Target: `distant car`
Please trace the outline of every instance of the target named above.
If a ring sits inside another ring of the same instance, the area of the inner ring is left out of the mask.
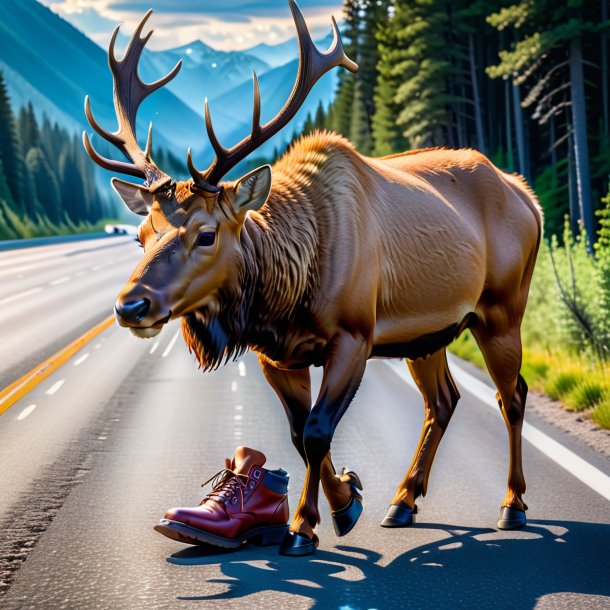
[[[137,227],[133,225],[123,224],[106,224],[105,227],[105,232],[109,234],[116,235],[137,235]]]

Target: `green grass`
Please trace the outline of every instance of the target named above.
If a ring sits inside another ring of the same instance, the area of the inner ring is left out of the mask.
[[[567,368],[555,370],[550,370],[542,385],[544,392],[552,398],[556,400],[560,400],[568,395],[579,384],[582,379],[582,371],[575,366],[571,366]]]
[[[580,382],[569,392],[565,398],[565,404],[568,409],[580,412],[595,406],[601,402],[604,396],[604,385],[595,379],[585,379]]]
[[[594,408],[591,413],[591,417],[594,422],[599,426],[606,429],[610,429],[610,396],[608,396]]]

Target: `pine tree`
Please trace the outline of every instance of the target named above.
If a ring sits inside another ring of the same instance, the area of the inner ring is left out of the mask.
[[[21,107],[18,121],[19,139],[21,147],[21,153],[24,158],[30,148],[39,146],[40,142],[40,131],[31,101],[26,107]]]
[[[22,159],[20,155],[16,131],[15,122],[2,72],[0,72],[0,161],[2,161],[8,186],[11,192],[12,200],[20,211],[22,210],[23,198],[23,178]]]
[[[374,98],[375,109],[372,119],[372,130],[374,142],[374,151],[376,155],[386,155],[406,150],[407,143],[397,122],[400,106],[396,100],[397,89],[401,82],[400,67],[406,56],[406,47],[400,35],[404,28],[404,15],[402,10],[397,8],[392,18],[377,32],[379,50],[378,75]]]
[[[34,147],[29,150],[26,157],[26,163],[32,176],[37,198],[41,203],[47,217],[53,222],[57,222],[63,217],[61,206],[60,192],[57,179],[49,165],[42,149]]]
[[[609,22],[599,22],[599,4],[593,0],[573,0],[566,4],[558,4],[549,0],[523,0],[489,16],[489,22],[498,29],[512,28],[518,37],[511,49],[499,51],[500,62],[487,70],[491,77],[511,78],[516,85],[526,85],[530,90],[523,104],[534,107],[533,116],[543,125],[551,118],[566,114],[569,108],[569,129],[572,142],[578,201],[579,217],[585,228],[590,244],[595,241],[595,231],[591,190],[588,124],[584,71],[583,42],[593,33],[608,29]]]
[[[353,101],[355,79],[353,74],[344,70],[339,73],[339,83],[333,106],[331,129],[349,138],[351,126],[351,113]],[[344,35],[345,39],[344,46],[347,55],[357,62],[360,24],[360,0],[345,0],[344,5],[345,26]]]
[[[321,100],[320,100],[317,108],[313,122],[314,129],[321,130],[325,129],[326,117],[323,105]]]
[[[370,130],[369,125],[361,83],[358,80],[355,85],[349,135],[349,139],[360,153],[367,155],[371,153],[373,148],[373,142]]]
[[[92,216],[88,211],[90,200],[86,194],[82,175],[73,156],[68,149],[61,154],[60,163],[59,184],[62,210],[75,222],[81,219],[88,218]]]

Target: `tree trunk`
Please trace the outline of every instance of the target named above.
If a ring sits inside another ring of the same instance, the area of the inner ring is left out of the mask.
[[[511,86],[508,80],[504,80],[505,113],[506,142],[507,160],[507,166],[510,171],[514,171],[515,164],[514,163],[512,129],[511,112],[510,93],[510,88]]]
[[[569,56],[572,110],[572,122],[574,141],[574,148],[580,217],[585,229],[591,247],[595,241],[594,221],[590,189],[589,160],[587,136],[586,108],[582,59],[581,37],[572,39]]]
[[[479,88],[476,69],[474,37],[472,33],[469,34],[469,58],[474,107],[476,132],[477,136],[477,144],[479,151],[485,154],[485,143],[482,113],[480,98]]]
[[[550,138],[549,146],[549,150],[551,158],[551,164],[554,170],[554,176],[556,176],[557,157],[556,140],[555,117],[551,115],[549,122],[549,140]]]
[[[601,76],[602,101],[603,107],[603,125],[604,133],[608,134],[609,128],[609,119],[610,105],[608,85],[608,51],[607,36],[605,32],[602,32],[601,37],[601,60],[600,64]],[[608,19],[608,0],[601,0],[601,16],[602,22],[606,22]]]
[[[574,150],[574,144],[573,133],[571,127],[567,127],[570,130],[568,140],[568,182],[569,204],[569,208],[570,226],[572,234],[575,238],[579,233],[579,220],[580,216],[578,202],[578,196],[577,181],[575,169]]]
[[[521,97],[518,85],[512,84],[512,97],[515,127],[516,142],[517,146],[518,166],[518,171],[529,181],[529,174],[527,166],[525,136],[523,118],[523,111],[521,105]]]

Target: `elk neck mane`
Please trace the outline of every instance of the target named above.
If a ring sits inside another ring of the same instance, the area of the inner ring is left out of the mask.
[[[280,351],[285,332],[298,317],[314,310],[319,296],[316,289],[320,275],[320,235],[329,233],[329,227],[340,220],[336,205],[357,187],[358,174],[354,163],[359,157],[349,142],[338,134],[327,132],[315,132],[295,142],[290,149],[272,168],[273,182],[268,200],[258,212],[249,214],[241,232],[242,258],[237,287],[218,295],[216,312],[195,312],[183,317],[182,328],[185,341],[204,370],[210,370],[238,357],[250,348],[269,354],[275,349]]]

